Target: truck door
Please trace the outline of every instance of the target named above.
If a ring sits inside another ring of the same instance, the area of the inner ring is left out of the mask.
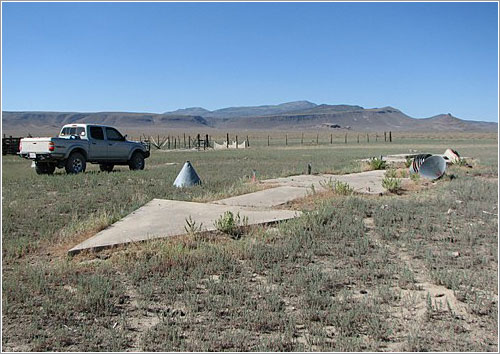
[[[110,127],[106,127],[106,136],[108,144],[108,155],[110,159],[117,160],[127,160],[129,152],[130,146],[129,142],[127,142],[123,136],[115,129]]]
[[[98,126],[89,126],[89,159],[93,160],[106,159],[108,154],[108,146],[106,140],[104,139],[104,135],[103,128]]]

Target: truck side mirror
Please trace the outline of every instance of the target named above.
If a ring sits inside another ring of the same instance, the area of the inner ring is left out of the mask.
[[[128,135],[126,133],[123,137],[124,142],[125,141]]]

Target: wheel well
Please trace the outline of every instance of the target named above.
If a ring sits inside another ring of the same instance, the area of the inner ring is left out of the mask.
[[[81,153],[85,158],[87,161],[87,155],[86,151],[80,148],[76,148],[72,150],[71,151],[68,155],[68,157],[72,154],[76,152]]]
[[[130,160],[135,153],[139,153],[143,155],[144,156],[143,152],[139,149],[135,149],[135,151],[134,149],[130,155],[129,160]]]

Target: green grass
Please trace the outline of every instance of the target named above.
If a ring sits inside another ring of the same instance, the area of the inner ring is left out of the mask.
[[[268,149],[265,145],[247,150],[207,152],[155,151],[146,162],[146,170],[133,172],[122,166],[112,173],[100,173],[97,166],[90,166],[86,174],[68,176],[60,170],[53,176],[39,176],[29,167],[31,162],[5,155],[2,163],[3,201],[2,209],[3,283],[3,346],[9,350],[34,351],[122,351],[126,350],[181,351],[331,351],[388,350],[388,345],[396,344],[405,350],[496,350],[497,314],[499,309],[490,294],[497,294],[497,217],[487,213],[498,214],[496,181],[483,178],[496,176],[496,140],[441,139],[417,137],[412,140],[389,143],[358,144],[354,143]],[[310,162],[313,172],[343,173],[363,170],[364,166],[353,160],[414,149],[442,153],[448,146],[480,161],[472,169],[456,166],[446,172],[455,177],[436,181],[434,187],[420,194],[371,198],[337,195],[329,196],[315,195],[316,201],[301,217],[272,227],[251,227],[237,239],[222,235],[200,236],[194,224],[188,236],[174,240],[158,240],[103,252],[70,258],[65,255],[66,250],[154,198],[207,201],[258,190],[258,184],[248,183],[254,169],[259,179],[305,173]],[[429,322],[409,324],[397,314],[410,311],[418,300],[418,273],[395,253],[395,249],[405,249],[409,257],[422,263],[431,281],[453,290],[474,318],[470,324],[433,305],[427,309]],[[203,181],[202,185],[187,189],[176,189],[171,185],[185,160],[190,160]],[[374,229],[370,232],[363,221],[373,218]],[[449,257],[458,249],[460,257]]]

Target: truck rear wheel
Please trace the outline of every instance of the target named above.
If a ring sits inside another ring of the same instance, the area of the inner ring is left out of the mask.
[[[145,166],[145,160],[143,154],[140,152],[134,152],[129,162],[129,166],[130,170],[143,170]]]
[[[54,173],[56,166],[53,164],[36,162],[35,165],[35,170],[37,174],[48,174],[50,175]]]
[[[76,174],[82,172],[84,172],[86,168],[86,160],[84,156],[80,153],[79,152],[75,152],[71,154],[67,160],[65,165],[65,169],[68,174]]]
[[[100,170],[104,172],[111,172],[113,170],[114,166],[113,164],[100,164]]]

